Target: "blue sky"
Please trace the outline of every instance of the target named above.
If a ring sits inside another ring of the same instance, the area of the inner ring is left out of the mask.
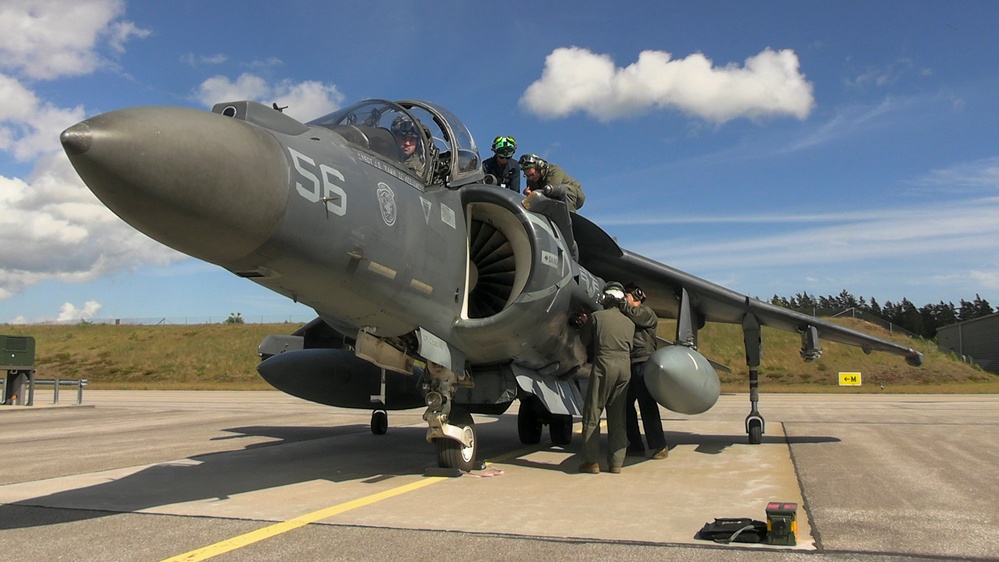
[[[999,40],[999,2],[528,2],[406,1],[331,2],[183,1],[164,2],[7,0],[0,5],[0,304],[0,323],[115,318],[222,319],[237,312],[252,320],[307,319],[310,311],[210,265],[180,255],[138,234],[103,208],[76,177],[57,143],[61,130],[91,115],[134,105],[172,105],[206,109],[219,100],[250,99],[289,106],[288,113],[305,121],[366,97],[427,99],[447,107],[467,124],[485,155],[494,135],[514,135],[522,152],[537,152],[581,181],[588,197],[581,212],[634,251],[751,296],[851,293],[884,302],[907,298],[917,305],[981,297],[999,305]]]

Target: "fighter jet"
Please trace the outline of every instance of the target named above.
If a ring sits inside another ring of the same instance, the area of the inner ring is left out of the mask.
[[[587,354],[578,336],[577,314],[598,309],[605,281],[637,282],[650,296],[648,303],[661,317],[678,319],[675,340],[656,351],[645,367],[648,386],[661,405],[679,413],[696,414],[713,407],[721,388],[713,364],[697,351],[697,331],[710,321],[742,325],[749,369],[750,412],[745,421],[749,443],[760,444],[765,427],[757,404],[761,325],[802,334],[801,357],[807,362],[821,355],[820,338],[904,356],[910,364],[921,365],[922,355],[910,348],[762,302],[623,249],[605,231],[580,214],[568,212],[558,185],[523,196],[486,183],[474,137],[458,118],[434,102],[371,100],[360,102],[305,124],[273,108],[249,101],[218,103],[211,112],[177,107],[143,107],[118,110],[92,117],[63,131],[60,141],[81,178],[105,205],[136,229],[179,251],[213,264],[314,309],[319,317],[290,335],[270,335],[260,344],[258,373],[276,388],[303,399],[339,407],[370,409],[373,434],[388,430],[387,410],[426,407],[427,440],[435,446],[439,467],[468,471],[477,467],[478,444],[472,414],[499,415],[519,400],[518,431],[522,443],[539,443],[546,424],[553,444],[570,443],[574,416],[582,415],[581,386],[588,376]]]

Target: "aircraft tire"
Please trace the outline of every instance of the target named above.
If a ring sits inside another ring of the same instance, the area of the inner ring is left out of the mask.
[[[372,434],[377,435],[383,435],[387,432],[388,426],[387,413],[383,410],[377,410],[372,412],[370,425]]]
[[[542,423],[538,414],[530,400],[522,399],[519,407],[517,420],[519,438],[522,444],[528,445],[539,444],[542,433]]]
[[[555,445],[570,445],[573,432],[573,417],[570,415],[560,415],[552,414],[549,426],[549,431],[552,443]]]
[[[762,423],[758,420],[750,420],[748,429],[749,439],[749,443],[753,445],[757,445],[762,443],[762,438],[763,432]]]
[[[477,438],[473,418],[466,410],[452,410],[448,424],[459,426],[471,433],[471,445],[467,447],[452,439],[442,438],[433,439],[437,449],[439,468],[455,468],[465,472],[470,472],[476,467],[477,459]]]

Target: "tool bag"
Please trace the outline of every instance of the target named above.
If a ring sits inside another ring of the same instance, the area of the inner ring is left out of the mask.
[[[767,523],[747,518],[717,518],[712,522],[706,523],[695,536],[696,539],[707,540],[725,544],[732,542],[751,543],[760,543],[765,541],[767,534]]]

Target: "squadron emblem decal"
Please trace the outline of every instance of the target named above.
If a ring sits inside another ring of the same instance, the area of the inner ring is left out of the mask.
[[[397,210],[394,193],[388,185],[383,182],[379,182],[376,194],[383,220],[389,227],[395,224],[397,216]]]

